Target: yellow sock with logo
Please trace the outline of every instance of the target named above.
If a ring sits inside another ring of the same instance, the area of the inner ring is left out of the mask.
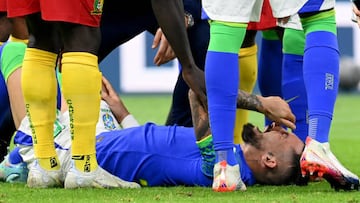
[[[253,46],[245,48],[241,48],[239,52],[239,72],[240,76],[239,89],[251,93],[255,85],[257,77],[257,46],[253,44]],[[236,114],[236,122],[234,132],[234,143],[239,144],[243,143],[242,136],[241,137],[243,127],[248,121],[248,110],[237,109]]]
[[[55,69],[57,54],[33,48],[27,48],[25,54],[22,67],[21,83],[26,107],[26,113],[29,118],[32,132],[32,136],[34,147],[35,156],[39,161],[41,167],[47,170],[57,170],[60,166],[55,150],[53,136],[53,127],[56,117],[56,93],[57,95],[56,86],[57,86],[55,74]]]
[[[98,166],[96,158],[95,139],[96,124],[99,116],[101,83],[101,74],[98,68],[98,60],[96,55],[84,52],[69,52],[63,54],[62,61],[62,88],[69,110],[72,141],[72,158],[75,162],[75,166],[79,171],[86,172],[90,172],[96,169]]]

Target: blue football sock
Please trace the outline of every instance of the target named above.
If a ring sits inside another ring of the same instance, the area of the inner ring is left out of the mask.
[[[282,64],[282,44],[281,40],[277,39],[267,39],[263,37],[261,43],[259,60],[258,65],[258,85],[262,96],[282,96],[281,89],[281,78],[282,78],[281,74]],[[271,121],[265,118],[265,125],[271,124]]]
[[[221,161],[226,160],[229,165],[233,165],[237,164],[236,158],[235,157],[233,148],[230,149],[217,151],[216,152],[216,162],[220,162]]]
[[[284,53],[282,77],[283,77],[283,90],[282,88],[283,99],[287,101],[293,113],[296,117],[296,129],[293,131],[304,143],[308,135],[307,106],[307,98],[306,91],[303,78],[303,55],[287,54]]]
[[[19,149],[21,148],[17,147],[16,147],[10,152],[9,157],[9,162],[12,164],[17,164],[23,162],[23,160],[19,153]]]
[[[306,44],[304,56],[304,80],[308,97],[309,121],[309,136],[320,142],[328,142],[329,138],[329,133],[336,99],[338,94],[339,74],[339,53],[338,49],[337,38],[334,33],[325,31],[315,31],[307,34],[306,39]]]
[[[237,67],[238,59],[237,54],[208,51],[206,63],[210,64],[206,66],[207,69],[206,74],[208,103],[210,122],[218,124],[211,126],[215,151],[226,151],[231,153],[226,156],[228,164],[233,165],[237,163],[233,152],[233,135],[236,112],[236,103],[238,80],[238,68],[228,68],[232,66]],[[213,68],[217,69],[217,71],[208,71]],[[224,67],[220,71],[218,67]],[[207,81],[212,80],[211,84]],[[216,160],[221,161],[221,158]],[[213,136],[215,135],[221,135],[219,136]]]
[[[210,40],[206,57],[205,66],[205,78],[208,103],[208,109],[211,129],[213,137],[214,148],[216,152],[225,151],[225,156],[223,156],[224,152],[216,153],[216,160],[221,161],[224,157],[230,165],[236,165],[236,159],[233,151],[234,143],[234,139],[233,137],[235,124],[236,110],[236,101],[238,90],[239,79],[238,58],[238,53],[245,35],[247,25],[239,23],[226,23],[214,21],[210,21]]]

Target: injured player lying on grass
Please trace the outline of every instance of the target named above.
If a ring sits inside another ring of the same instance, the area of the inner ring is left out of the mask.
[[[215,157],[207,113],[201,105],[195,94],[189,94],[194,125],[194,128],[178,126],[163,126],[149,123],[139,126],[112,88],[108,81],[104,78],[103,85],[101,108],[97,128],[97,158],[100,165],[107,171],[124,180],[136,182],[143,186],[204,186],[208,187],[212,186]],[[352,190],[358,189],[359,183],[358,177],[345,169],[337,167],[333,160],[327,159],[320,145],[314,140],[308,138],[306,145],[294,134],[280,127],[281,121],[291,113],[287,103],[278,97],[264,97],[252,95],[239,91],[238,102],[238,107],[257,111],[263,113],[277,122],[267,127],[263,132],[251,124],[245,125],[242,133],[244,144],[233,146],[240,168],[227,166],[226,170],[230,170],[234,173],[240,173],[241,190],[245,190],[247,186],[258,184],[272,185],[303,184],[316,177],[321,176],[325,179],[336,189]],[[28,119],[25,118],[16,134],[15,139],[16,146],[0,165],[0,179],[9,182],[27,182],[27,165],[33,164],[34,157]],[[69,115],[66,110],[64,114],[59,112],[55,127],[60,129],[54,137],[55,145],[65,173],[71,160],[65,159],[71,151],[71,138],[68,124]]]

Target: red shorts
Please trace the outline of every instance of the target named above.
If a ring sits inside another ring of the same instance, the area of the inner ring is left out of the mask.
[[[271,7],[270,6],[269,0],[264,0],[262,10],[261,16],[260,18],[260,22],[249,22],[247,29],[250,30],[264,30],[271,29],[277,26],[277,19],[273,16]]]
[[[0,0],[0,12],[6,12],[7,10],[7,6],[6,8],[7,2],[7,0]]]
[[[104,0],[7,0],[7,5],[8,17],[16,17],[23,16],[39,12],[41,13],[43,20],[50,21],[58,21],[67,22],[85,25],[95,27],[99,27],[102,13],[103,4]]]

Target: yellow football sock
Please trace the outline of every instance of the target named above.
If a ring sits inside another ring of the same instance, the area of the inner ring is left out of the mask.
[[[239,64],[240,72],[239,70],[240,78],[239,89],[251,93],[255,85],[257,77],[257,46],[253,44],[253,46],[245,48],[241,48],[239,52]],[[239,144],[243,143],[242,137],[241,135],[243,127],[248,121],[248,111],[241,109],[237,109],[236,114],[236,122],[234,132],[234,143]]]
[[[63,54],[62,61],[62,89],[69,109],[72,138],[72,155],[76,168],[80,171],[89,172],[97,168],[96,152],[95,147],[95,132],[96,124],[98,120],[100,104],[101,78],[101,74],[98,68],[98,60],[96,55],[84,52],[69,52]]]
[[[33,48],[27,48],[25,54],[23,62],[21,79],[22,89],[24,97],[26,109],[26,113],[30,121],[34,146],[35,157],[39,159],[40,165],[45,169],[57,169],[60,167],[55,150],[53,138],[53,127],[56,116],[56,96],[57,92],[56,87],[55,67],[56,63],[57,55],[53,53]]]

